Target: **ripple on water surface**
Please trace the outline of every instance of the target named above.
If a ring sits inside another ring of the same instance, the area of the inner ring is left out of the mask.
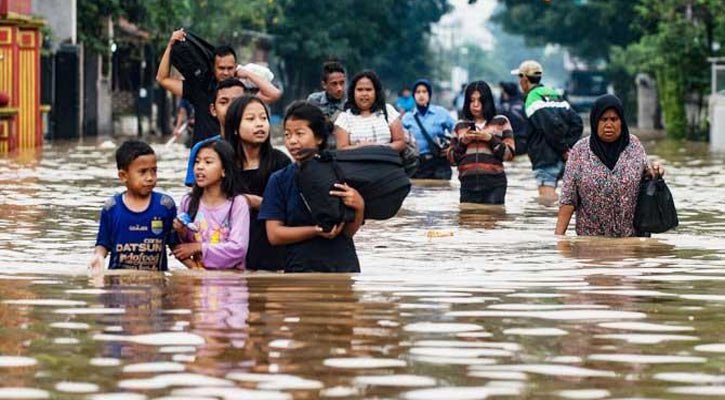
[[[515,396],[519,394],[520,390],[516,388],[480,386],[478,387],[448,387],[429,389],[421,389],[407,392],[402,395],[402,398],[408,400],[437,400],[441,399],[454,400],[482,400],[494,396]]]
[[[453,333],[464,332],[479,331],[484,330],[482,326],[473,324],[455,323],[444,323],[423,322],[419,323],[416,323],[405,325],[403,329],[408,332],[431,333]]]
[[[8,304],[14,305],[37,306],[62,307],[66,307],[81,306],[86,305],[86,301],[80,301],[60,299],[19,299],[17,300],[3,300],[3,303]]]
[[[206,343],[205,339],[201,336],[192,333],[182,332],[164,332],[158,333],[135,335],[126,336],[122,335],[102,334],[93,335],[93,340],[104,341],[117,341],[156,346],[188,346],[186,345],[197,346],[202,345]]]
[[[85,394],[98,392],[99,386],[93,383],[85,382],[72,382],[66,381],[64,382],[60,382],[55,385],[55,389],[60,392],[70,393]]]
[[[37,360],[33,358],[28,357],[16,356],[4,356],[0,355],[0,368],[7,368],[28,367],[37,365]]]
[[[356,377],[354,381],[357,386],[375,386],[398,387],[423,387],[436,385],[436,379],[430,377],[417,375],[405,374],[397,374],[393,375],[361,376]]]
[[[309,379],[287,374],[267,374],[239,372],[232,372],[226,375],[226,379],[243,382],[247,382],[256,383],[257,389],[268,390],[314,390],[323,388],[324,384],[317,380]]]
[[[157,390],[172,387],[187,387],[210,386],[234,386],[234,383],[228,380],[199,374],[185,373],[179,373],[175,374],[162,374],[146,379],[129,379],[118,381],[118,387],[123,389],[134,390]]]
[[[0,389],[0,399],[49,399],[51,395],[47,391],[39,389],[30,388],[14,387],[4,387]]]
[[[328,358],[323,361],[323,365],[333,368],[348,369],[364,369],[387,368],[395,368],[404,367],[407,365],[404,360],[384,358],[354,357],[356,358]]]

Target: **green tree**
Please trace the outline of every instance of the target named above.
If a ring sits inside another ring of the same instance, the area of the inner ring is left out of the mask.
[[[108,53],[110,46],[106,23],[108,17],[116,17],[122,13],[121,0],[77,0],[77,12],[78,40],[85,45],[85,47],[91,51],[100,54]]]
[[[695,118],[689,122],[687,117],[685,107],[686,102],[694,103],[700,110],[704,107],[704,96],[709,88],[709,64],[706,59],[713,54],[713,43],[718,37],[723,38],[723,18],[718,15],[724,4],[723,0],[639,0],[637,8],[638,19],[635,24],[642,28],[643,35],[638,41],[623,48],[614,48],[613,53],[613,67],[633,73],[641,71],[650,73],[655,77],[666,130],[670,137],[677,138],[699,139],[703,136],[705,122]]]
[[[560,0],[546,1],[518,0],[499,0],[505,5],[505,9],[495,15],[494,20],[501,23],[506,32],[523,35],[526,39],[527,44],[541,46],[551,43],[559,44],[569,49],[573,55],[588,60],[609,59],[610,46],[625,46],[637,40],[641,34],[631,26],[637,15],[636,11],[637,0]]]
[[[447,0],[433,0],[422,2],[411,0],[379,0],[371,3],[353,0],[311,0],[303,2],[289,0],[280,2],[280,17],[271,29],[275,37],[274,50],[279,58],[287,98],[302,98],[319,84],[319,72],[322,63],[330,58],[342,61],[351,74],[363,68],[374,68],[390,87],[430,73],[432,58],[428,52],[428,38],[431,24],[437,21],[449,8]]]

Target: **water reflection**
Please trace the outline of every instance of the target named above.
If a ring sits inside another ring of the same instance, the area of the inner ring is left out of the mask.
[[[411,399],[508,397],[615,398],[690,398],[723,394],[721,317],[725,301],[725,231],[723,157],[696,146],[680,152],[681,144],[649,143],[648,154],[658,154],[668,167],[668,181],[679,206],[681,224],[677,231],[645,239],[559,238],[552,235],[557,208],[538,205],[528,162],[520,159],[507,166],[509,185],[506,207],[461,207],[458,203],[458,183],[417,182],[397,219],[368,222],[356,237],[363,273],[357,276],[205,273],[175,270],[164,274],[116,272],[94,279],[85,276],[85,263],[95,237],[100,204],[117,189],[112,149],[80,144],[47,146],[41,156],[0,159],[0,257],[4,266],[0,279],[0,398],[153,398],[167,396],[227,399],[399,398]],[[185,149],[159,146],[160,188],[180,199]]]

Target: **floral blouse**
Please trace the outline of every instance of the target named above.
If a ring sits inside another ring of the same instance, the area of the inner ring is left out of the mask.
[[[636,136],[630,135],[630,142],[620,156],[613,170],[609,170],[591,150],[589,144],[589,138],[582,138],[570,151],[564,174],[560,200],[560,205],[571,205],[575,207],[577,235],[586,236],[630,237],[636,234],[633,223],[640,183],[647,164],[646,152]]]

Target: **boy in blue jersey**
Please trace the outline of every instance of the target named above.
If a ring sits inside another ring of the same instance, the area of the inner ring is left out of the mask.
[[[176,213],[176,207],[173,199],[169,196],[153,191],[157,181],[157,161],[153,149],[146,143],[136,140],[127,140],[116,150],[116,159],[119,179],[126,187],[126,192],[115,195],[106,201],[101,212],[100,223],[95,249],[89,266],[94,273],[103,270],[104,259],[110,251],[109,269],[130,269],[163,271],[167,270],[166,246],[174,247],[177,243],[178,239],[172,226]]]

